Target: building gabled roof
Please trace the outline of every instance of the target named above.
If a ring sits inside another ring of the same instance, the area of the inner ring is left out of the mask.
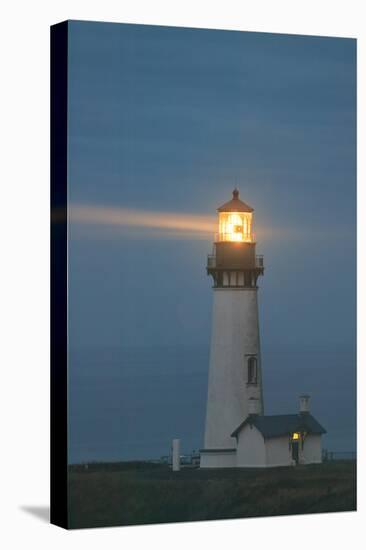
[[[254,210],[253,208],[239,199],[239,191],[236,189],[234,189],[233,194],[233,198],[228,202],[224,204],[218,208],[218,212],[253,212]]]
[[[231,435],[232,437],[236,437],[243,428],[248,424],[254,426],[260,431],[264,438],[272,438],[297,432],[303,432],[317,434],[322,434],[327,432],[310,413],[301,413],[300,414],[280,415],[273,415],[269,416],[259,415],[249,415],[234,431]]]

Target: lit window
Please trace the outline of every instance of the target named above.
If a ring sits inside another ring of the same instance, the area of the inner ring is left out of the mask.
[[[252,227],[252,213],[246,212],[220,212],[219,217],[219,241],[246,242],[253,242]]]

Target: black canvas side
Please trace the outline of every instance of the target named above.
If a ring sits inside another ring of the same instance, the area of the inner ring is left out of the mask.
[[[67,89],[68,23],[64,22],[51,27],[51,389],[51,507],[50,511],[51,523],[68,528],[68,491],[67,482],[68,478],[67,467],[68,450],[67,443],[67,318]]]

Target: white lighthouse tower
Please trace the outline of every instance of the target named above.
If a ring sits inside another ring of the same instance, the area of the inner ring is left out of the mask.
[[[256,245],[253,234],[253,209],[239,199],[239,191],[235,188],[232,200],[218,208],[219,218],[219,230],[213,246],[213,254],[208,257],[207,272],[213,278],[213,314],[204,447],[201,451],[201,467],[236,467],[236,440],[231,434],[240,423],[251,413],[254,402],[257,414],[263,415],[263,401],[257,293],[257,279],[264,271],[263,256],[256,256]]]

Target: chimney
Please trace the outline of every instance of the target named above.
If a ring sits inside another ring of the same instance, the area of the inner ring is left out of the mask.
[[[259,413],[259,400],[253,397],[248,400],[249,406],[249,415],[253,416],[254,415],[258,415]]]
[[[299,396],[300,402],[300,414],[305,414],[309,413],[309,404],[310,396],[306,394],[303,394]]]

